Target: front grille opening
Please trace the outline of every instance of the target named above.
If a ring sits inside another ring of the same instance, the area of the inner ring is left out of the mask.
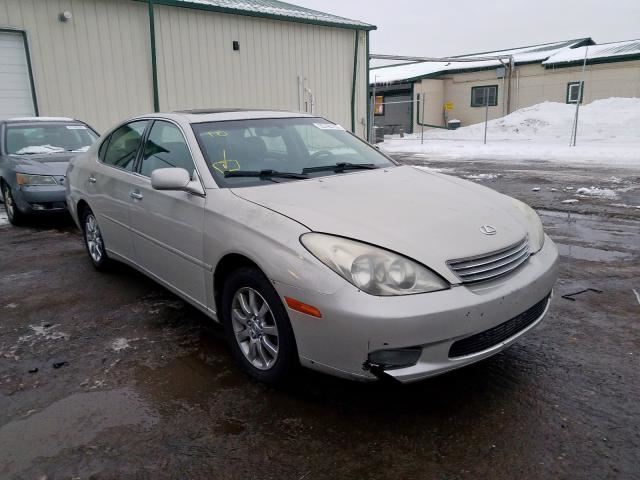
[[[543,313],[550,299],[548,294],[545,298],[524,312],[515,317],[492,328],[466,338],[457,341],[452,344],[449,351],[449,358],[460,357],[477,353],[488,349],[512,337],[534,323]]]
[[[503,249],[479,256],[463,259],[451,260],[447,262],[451,269],[461,281],[464,284],[488,281],[507,274],[513,271],[523,264],[529,257],[531,253],[529,247],[528,238],[525,237],[522,241]]]

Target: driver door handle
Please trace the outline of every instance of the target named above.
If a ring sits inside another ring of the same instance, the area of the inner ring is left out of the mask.
[[[134,191],[133,191],[129,193],[130,197],[137,200],[141,200],[143,199],[143,195],[138,192]]]
[[[94,176],[89,176],[88,181],[90,183],[96,183],[97,180],[96,179]]]

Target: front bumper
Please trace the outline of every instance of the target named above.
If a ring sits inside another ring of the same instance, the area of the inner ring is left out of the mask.
[[[28,214],[43,212],[61,212],[66,210],[65,186],[59,185],[52,185],[50,186],[21,186],[12,190],[15,203],[21,212]]]
[[[537,324],[546,313],[548,302],[538,317],[513,335],[481,351],[466,356],[450,358],[449,351],[454,342],[493,328],[528,310],[549,295],[557,278],[558,266],[558,253],[554,244],[547,236],[543,249],[534,255],[519,269],[494,281],[465,286],[457,285],[447,290],[417,295],[393,297],[376,297],[361,292],[349,284],[335,294],[327,295],[308,291],[284,284],[275,284],[280,295],[295,298],[318,308],[324,317],[317,319],[292,310],[289,313],[295,335],[301,362],[305,366],[343,377],[365,381],[374,380],[382,374],[390,376],[401,382],[410,382],[447,372],[490,356],[504,349]],[[371,370],[367,363],[368,356],[372,351],[419,347],[422,352],[414,365],[404,368]]]

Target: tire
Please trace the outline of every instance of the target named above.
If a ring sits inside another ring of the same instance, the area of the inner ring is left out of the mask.
[[[95,216],[91,209],[87,207],[82,211],[82,227],[84,242],[87,252],[92,263],[95,269],[103,271],[107,269],[110,263],[110,260],[107,254],[102,236]]]
[[[221,310],[226,337],[235,360],[245,372],[255,379],[268,384],[283,384],[292,376],[299,366],[298,354],[294,334],[286,311],[277,293],[269,281],[259,269],[250,267],[242,267],[232,272],[225,280],[222,293]]]
[[[11,192],[11,187],[5,182],[1,180],[1,185],[3,200],[9,221],[13,226],[19,226],[24,224],[26,215],[22,212],[19,209],[15,203],[13,196]]]

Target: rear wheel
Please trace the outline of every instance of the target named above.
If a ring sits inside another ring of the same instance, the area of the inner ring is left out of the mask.
[[[15,203],[11,190],[10,186],[6,182],[2,181],[1,183],[3,200],[7,214],[9,220],[12,225],[17,226],[23,224],[25,215],[20,211]]]
[[[243,267],[231,273],[225,282],[222,295],[222,316],[229,345],[236,360],[249,375],[263,382],[273,384],[281,383],[290,377],[298,365],[298,355],[294,335],[285,309],[277,293],[267,278],[257,268]]]
[[[102,235],[95,216],[89,207],[83,209],[82,218],[83,231],[86,248],[92,263],[95,268],[99,270],[103,270],[108,266],[109,260],[106,252]]]

